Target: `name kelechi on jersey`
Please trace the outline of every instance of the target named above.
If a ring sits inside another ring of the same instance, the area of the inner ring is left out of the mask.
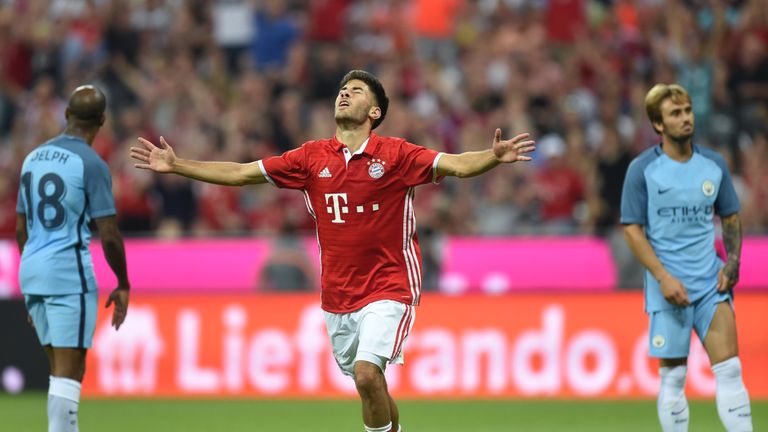
[[[335,215],[331,222],[334,223],[340,224],[347,222],[342,218],[342,214],[348,214],[349,210],[347,194],[345,193],[334,193],[330,194],[325,194],[325,201],[328,206],[326,207],[327,213]],[[357,205],[355,208],[356,213],[365,213],[365,206],[361,205]],[[370,212],[377,212],[379,209],[379,203],[373,203],[370,207]]]

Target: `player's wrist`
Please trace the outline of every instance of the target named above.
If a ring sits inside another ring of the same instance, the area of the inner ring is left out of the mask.
[[[658,283],[662,283],[665,280],[671,277],[672,277],[671,274],[665,271],[662,272],[654,276]]]

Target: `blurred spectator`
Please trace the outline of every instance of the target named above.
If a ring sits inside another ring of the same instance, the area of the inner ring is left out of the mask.
[[[200,187],[137,172],[126,159],[126,148],[138,136],[168,136],[193,158],[252,161],[299,146],[304,141],[333,135],[332,106],[340,78],[350,68],[366,68],[377,74],[390,92],[391,110],[380,133],[406,137],[414,143],[449,152],[478,150],[490,144],[489,128],[501,127],[506,135],[529,130],[540,144],[534,165],[468,181],[421,189],[416,198],[417,214],[425,231],[453,235],[491,235],[599,233],[614,241],[618,198],[627,160],[659,140],[648,124],[643,103],[645,93],[655,81],[680,81],[694,98],[697,120],[697,144],[717,147],[733,166],[734,179],[744,206],[744,228],[749,233],[768,233],[767,151],[765,126],[768,122],[768,4],[763,0],[727,2],[595,0],[518,1],[512,0],[286,0],[30,0],[0,2],[0,165],[17,170],[27,149],[62,131],[62,99],[78,84],[90,82],[105,89],[110,109],[107,123],[93,146],[111,166],[121,226],[129,232],[167,236],[245,233],[278,234],[287,217],[301,234],[311,234],[315,227],[310,217],[293,206],[303,196],[267,188],[230,189],[214,186]]]
[[[579,172],[567,164],[565,159],[566,145],[562,138],[555,134],[549,134],[541,138],[538,145],[540,150],[537,152],[544,158],[543,165],[534,179],[540,208],[540,216],[544,225],[544,233],[557,234],[574,234],[579,223],[577,212],[578,207],[585,199],[584,181]]]
[[[317,286],[314,267],[305,247],[301,244],[301,239],[296,234],[295,227],[289,222],[284,222],[279,236],[275,237],[265,260],[258,283],[259,289],[278,292],[301,291],[308,291],[315,290]]]
[[[16,211],[17,187],[12,176],[3,175],[0,179],[0,239],[4,238],[8,239],[15,238],[16,221],[17,217]]]
[[[298,25],[286,9],[285,3],[281,0],[264,0],[262,6],[255,13],[255,33],[251,49],[256,68],[260,71],[276,74],[287,65],[289,52],[291,48],[298,40],[300,33]]]
[[[590,207],[590,211],[597,234],[604,236],[617,226],[619,222],[621,197],[624,178],[632,158],[624,145],[618,132],[612,128],[607,128],[603,134],[603,138],[597,150],[597,162],[592,180],[594,182],[593,187],[596,192]]]

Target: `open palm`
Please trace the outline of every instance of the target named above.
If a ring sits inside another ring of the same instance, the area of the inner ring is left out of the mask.
[[[510,163],[520,161],[530,161],[532,157],[524,155],[535,150],[534,140],[526,140],[530,135],[527,133],[520,134],[509,140],[501,140],[501,131],[498,127],[496,130],[492,147],[497,160],[503,163]]]
[[[138,141],[141,147],[130,147],[130,153],[131,157],[139,162],[134,164],[135,168],[146,169],[161,173],[168,173],[173,172],[173,165],[176,160],[175,154],[171,146],[167,143],[163,137],[160,137],[160,147],[143,138],[139,137]]]

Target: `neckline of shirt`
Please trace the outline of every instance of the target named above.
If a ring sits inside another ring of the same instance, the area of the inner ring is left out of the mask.
[[[349,162],[354,155],[358,155],[363,153],[370,139],[370,135],[362,144],[358,150],[353,153],[351,153],[346,145],[342,145],[342,151],[344,155],[345,159],[345,163],[347,167]]]

